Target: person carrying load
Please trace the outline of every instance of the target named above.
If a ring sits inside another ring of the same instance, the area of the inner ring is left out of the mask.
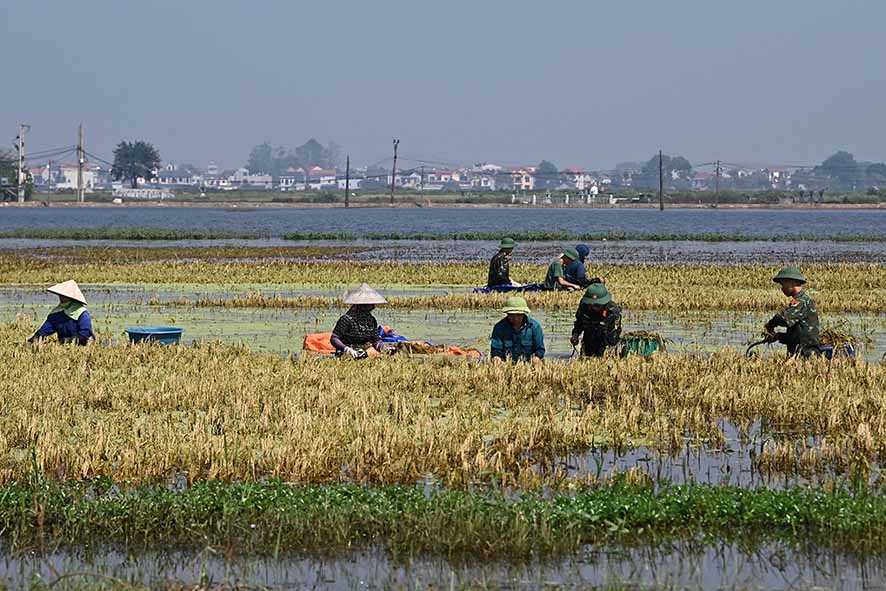
[[[564,268],[574,261],[579,260],[579,256],[574,248],[566,248],[558,258],[551,262],[548,268],[545,280],[543,284],[545,290],[551,291],[560,290],[571,291],[581,289],[580,286],[567,280]]]
[[[364,282],[362,285],[345,296],[343,302],[351,306],[346,313],[339,318],[334,327],[330,339],[330,343],[335,349],[335,356],[348,355],[355,359],[360,359],[368,356],[367,350],[371,349],[380,352],[384,349],[384,345],[377,321],[371,312],[378,305],[387,303],[386,299]]]
[[[537,362],[543,359],[545,355],[544,335],[540,324],[534,319],[530,317],[530,310],[526,301],[523,297],[514,296],[507,299],[505,305],[501,310],[506,316],[494,325],[490,339],[491,355],[493,362],[501,362],[509,359],[515,363],[519,361],[530,362]]]
[[[820,331],[819,320],[815,304],[805,288],[807,281],[798,267],[789,266],[783,268],[773,277],[773,281],[780,284],[783,294],[790,298],[789,305],[771,318],[764,326],[764,332],[767,342],[779,342],[786,345],[790,356],[798,355],[806,358],[820,353]],[[787,332],[775,333],[775,327],[785,327]]]
[[[80,345],[86,345],[91,340],[95,338],[92,328],[91,317],[87,307],[87,302],[76,282],[73,280],[69,280],[49,287],[47,291],[59,296],[59,305],[52,309],[39,329],[29,338],[28,342],[39,341],[56,334],[60,343],[70,343],[75,342]]]
[[[577,346],[581,342],[581,355],[588,357],[602,357],[606,348],[618,345],[622,330],[621,309],[613,300],[606,286],[602,283],[594,283],[588,287],[578,306],[570,341],[573,346]]]
[[[510,279],[509,272],[509,265],[512,252],[516,245],[515,241],[512,238],[506,237],[500,241],[499,250],[490,261],[487,282],[487,287],[507,286],[518,285]]]

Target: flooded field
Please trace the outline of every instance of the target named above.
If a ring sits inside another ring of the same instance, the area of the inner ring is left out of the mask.
[[[329,331],[345,308],[300,309],[191,307],[155,305],[150,302],[183,298],[196,301],[202,297],[218,295],[218,287],[185,289],[180,286],[161,287],[115,286],[90,290],[95,327],[100,339],[125,341],[124,328],[131,326],[175,325],[185,329],[184,341],[218,340],[229,343],[245,343],[255,350],[288,354],[299,353],[304,334]],[[719,313],[638,311],[625,310],[624,331],[653,330],[667,337],[672,352],[711,351],[726,347],[743,350],[772,314],[732,311]],[[381,308],[376,313],[378,320],[410,338],[444,344],[459,344],[486,350],[492,325],[502,317],[495,310],[397,310]],[[7,288],[0,288],[0,322],[9,322],[23,314],[37,326],[52,305],[52,298],[39,288]],[[826,322],[848,326],[854,334],[873,340],[863,351],[869,360],[877,361],[879,351],[886,350],[886,314],[829,314]],[[548,312],[539,309],[534,315],[545,329],[547,349],[552,358],[568,357],[573,353],[569,338],[573,320],[573,312]],[[341,289],[317,287],[282,287],[254,286],[244,293],[263,293],[286,296],[305,295],[341,297]],[[386,290],[389,296],[410,296],[450,293],[452,288],[399,287]],[[238,295],[228,290],[226,298]]]
[[[590,264],[702,264],[720,265],[758,263],[777,265],[787,260],[805,263],[842,262],[874,263],[886,261],[886,242],[780,241],[776,240],[732,242],[618,240],[614,241],[592,241],[591,246]],[[65,248],[95,247],[116,248],[168,248],[181,249],[229,246],[242,248],[303,247],[362,248],[362,251],[326,255],[325,260],[424,262],[475,262],[488,260],[497,249],[497,242],[485,240],[396,240],[330,240],[294,241],[271,238],[258,240],[226,240],[125,241],[117,240],[55,240],[51,241],[31,239],[0,239],[0,249],[28,250],[50,246]],[[542,264],[557,256],[564,246],[561,242],[546,241],[520,243],[514,255],[514,261]],[[297,257],[291,260],[304,260]]]

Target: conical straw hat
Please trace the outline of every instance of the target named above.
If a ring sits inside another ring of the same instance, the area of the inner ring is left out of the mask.
[[[346,294],[343,301],[347,304],[386,304],[387,302],[384,297],[364,282],[360,287]]]
[[[47,289],[48,292],[58,295],[63,296],[86,305],[87,302],[75,280],[69,280],[52,286]]]

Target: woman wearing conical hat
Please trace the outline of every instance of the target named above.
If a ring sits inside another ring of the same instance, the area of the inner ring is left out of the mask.
[[[80,345],[86,345],[90,339],[94,339],[90,314],[87,309],[87,302],[75,280],[69,280],[49,287],[47,291],[59,296],[59,305],[52,310],[43,324],[27,341],[32,342],[44,339],[56,334],[60,343],[76,342]]]
[[[383,343],[380,335],[378,322],[371,313],[376,305],[388,303],[384,297],[365,283],[358,288],[346,295],[343,301],[351,306],[347,312],[339,318],[332,332],[330,342],[335,349],[338,356],[347,354],[356,359],[362,358],[367,356],[366,350],[371,347],[380,352],[383,348]]]

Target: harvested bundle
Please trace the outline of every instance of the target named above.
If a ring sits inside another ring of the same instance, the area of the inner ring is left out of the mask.
[[[637,354],[646,357],[650,356],[657,352],[666,352],[666,347],[667,339],[658,333],[650,331],[634,331],[622,334],[620,342],[619,353],[621,357],[626,357],[632,354]]]
[[[843,357],[854,358],[856,355],[856,351],[862,340],[854,336],[845,324],[840,324],[835,326],[830,326],[822,330],[820,334],[820,349],[825,356],[829,359],[836,357]]]

